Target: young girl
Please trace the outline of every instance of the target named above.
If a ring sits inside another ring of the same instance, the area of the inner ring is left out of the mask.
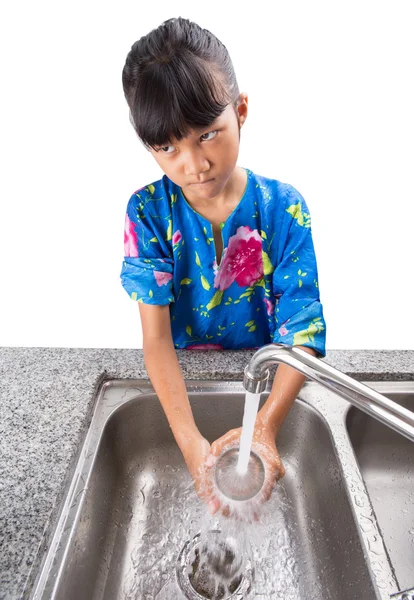
[[[146,368],[200,496],[209,503],[209,511],[226,510],[212,493],[209,473],[215,459],[225,447],[238,443],[241,429],[232,430],[211,445],[200,433],[195,424],[175,349],[230,349],[255,348],[274,342],[297,346],[316,356],[325,357],[325,323],[319,296],[317,269],[311,233],[310,215],[303,197],[292,185],[259,175],[237,165],[241,129],[248,116],[248,95],[239,91],[231,60],[225,46],[210,32],[183,18],[167,21],[135,43],[128,54],[122,75],[123,88],[130,110],[130,120],[139,138],[165,173],[162,178],[134,192],[128,202],[125,223],[125,255],[121,275],[122,285],[139,307],[143,333],[143,349]],[[265,462],[267,487],[265,497],[269,498],[275,481],[284,475],[284,469],[275,446],[275,438],[306,377],[291,367],[279,365],[270,395],[257,417],[253,445]]]

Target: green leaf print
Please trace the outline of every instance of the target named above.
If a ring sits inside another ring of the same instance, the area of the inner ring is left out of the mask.
[[[201,264],[198,253],[195,250],[195,261],[198,266],[201,267]]]
[[[192,280],[188,278],[185,278],[181,280],[180,285],[187,285],[191,283],[192,281]]]
[[[208,311],[215,307],[221,304],[222,299],[224,292],[224,290],[218,290],[214,295],[206,307]]]
[[[307,329],[298,332],[294,334],[293,345],[304,345],[310,341],[314,343],[314,335],[323,331],[324,329],[320,316],[312,321]]]
[[[293,204],[286,209],[286,210],[293,218],[297,220],[298,224],[306,228],[310,228],[311,226],[310,214],[308,213],[302,212],[302,207],[300,201],[296,204]]]
[[[154,237],[150,239],[150,242],[158,242],[158,238],[156,237]]]
[[[168,241],[172,239],[172,220],[168,220],[169,223],[166,235],[166,241]]]
[[[248,332],[254,332],[256,329],[256,325],[252,325],[248,330]]]
[[[149,290],[149,297],[152,298],[153,296],[153,291],[151,290]]]
[[[149,191],[151,195],[154,194],[155,190],[155,187],[151,184],[147,186]]]
[[[264,251],[262,251],[263,269],[264,274],[267,275],[272,273],[274,269],[274,268],[267,253]]]
[[[251,327],[255,322],[256,321],[252,320],[248,322],[244,325],[247,327]]]
[[[265,231],[262,230],[261,232],[261,236],[263,239],[267,239],[267,235]]]
[[[210,289],[210,285],[207,279],[202,275],[201,278],[202,285],[204,289],[208,291]]]
[[[186,333],[190,336],[192,336],[192,329],[190,325],[189,324],[186,328]]]

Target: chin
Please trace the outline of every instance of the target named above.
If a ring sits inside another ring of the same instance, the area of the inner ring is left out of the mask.
[[[195,194],[193,191],[194,196],[205,199],[214,199],[222,190],[223,189],[219,186],[215,186],[213,189],[213,187],[207,190],[207,188],[204,192],[203,190],[195,192]]]

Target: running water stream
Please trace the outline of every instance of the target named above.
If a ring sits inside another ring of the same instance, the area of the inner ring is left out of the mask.
[[[237,468],[237,472],[242,475],[247,472],[253,437],[254,429],[260,398],[260,394],[246,392],[242,429],[240,440],[240,447]]]

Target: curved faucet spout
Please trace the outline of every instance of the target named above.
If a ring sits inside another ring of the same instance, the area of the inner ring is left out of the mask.
[[[255,393],[263,392],[266,388],[269,375],[268,367],[276,363],[281,363],[291,366],[312,380],[333,391],[357,407],[414,442],[414,413],[402,407],[388,398],[299,348],[280,344],[269,344],[259,349],[252,357],[244,372],[244,386],[246,390]]]

